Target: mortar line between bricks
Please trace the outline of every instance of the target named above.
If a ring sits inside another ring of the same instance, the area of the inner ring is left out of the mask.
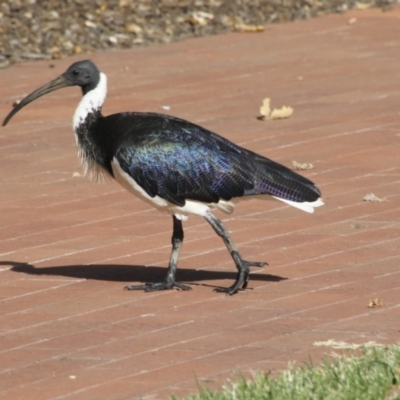
[[[375,129],[379,129],[379,127],[385,127],[393,125],[396,126],[396,123],[388,123],[390,124],[378,125],[371,128],[363,128],[358,130],[345,132],[331,135],[324,137],[318,137],[305,141],[292,142],[288,144],[273,147],[275,149],[279,149],[294,146],[301,144],[310,143],[314,141],[325,140],[330,138],[334,138],[342,136],[346,136],[352,134],[356,134],[363,133],[366,131],[370,131]],[[346,155],[341,155],[333,157],[333,159],[336,159],[366,152],[376,151],[376,147],[373,150],[369,149],[357,151],[352,153],[346,153]],[[49,171],[39,172],[34,174],[30,174],[22,175],[22,177],[27,177],[50,173]],[[251,141],[245,142],[246,143],[259,142],[259,139]],[[15,180],[15,178],[4,179],[5,182],[12,180]],[[379,148],[385,148],[388,146],[382,146]],[[65,157],[70,157],[69,155]]]
[[[355,151],[337,155],[332,152],[332,156],[328,156],[323,159],[325,163],[329,161],[352,157],[363,154],[373,153],[381,150],[383,151],[387,149],[388,145],[379,146],[372,148],[362,149]],[[309,173],[309,176],[317,176],[321,173],[323,173],[326,171],[320,171],[314,170]],[[291,144],[282,145],[274,148],[274,150],[284,147],[284,148],[291,147]],[[250,143],[255,143],[259,142],[259,140],[254,140]],[[344,167],[339,167],[338,170],[346,168]],[[356,178],[364,178],[365,175],[361,176]],[[296,157],[295,155],[292,155],[292,159]],[[278,161],[281,159],[277,157],[276,160]],[[298,144],[306,144],[302,142]],[[293,147],[297,144],[293,143]],[[365,132],[360,132],[363,133]]]
[[[149,212],[153,210],[151,209],[143,211],[139,211],[126,214],[122,216],[105,218],[106,219],[100,219],[93,221],[86,222],[67,226],[70,228],[84,226],[113,219],[118,218],[125,218],[139,214],[143,212]],[[12,241],[27,237],[31,237],[34,235],[40,235],[41,233],[52,232],[65,228],[63,227],[61,228],[56,228],[27,235],[24,235],[17,237],[10,238],[3,241],[3,242]],[[275,210],[268,210],[266,211],[250,214],[248,215],[256,215],[267,212],[272,212]],[[16,251],[8,252],[0,254],[0,256],[11,254]],[[224,221],[229,221],[235,219],[235,217],[225,218]],[[385,186],[394,183],[389,181],[389,183],[385,183],[379,186]],[[287,206],[282,206],[277,209],[282,209]],[[25,249],[37,248],[36,246],[34,247],[27,248]],[[107,195],[115,192],[111,192],[106,194]],[[398,184],[399,181],[393,182]],[[82,201],[80,199],[76,201]],[[95,195],[91,197],[96,197]],[[356,190],[352,192],[356,192]],[[342,209],[346,207],[344,206]]]
[[[313,142],[325,141],[329,139],[333,139],[351,135],[355,135],[375,130],[381,129],[386,127],[395,126],[399,125],[396,121],[392,123],[389,123],[376,125],[371,127],[367,127],[354,130],[347,131],[326,136],[321,135],[307,140],[301,140],[277,146],[274,146],[274,149],[282,149],[296,146],[305,144],[309,144]],[[322,129],[324,127],[319,127]]]
[[[91,221],[66,226],[69,228],[77,228],[101,222],[104,222],[117,219],[113,216],[93,221]],[[6,239],[3,243],[7,241],[15,241],[23,238],[27,238],[31,237],[35,235],[39,235],[44,233],[48,233],[56,231],[61,228],[54,228],[49,230],[42,231],[32,234]],[[23,248],[26,250],[35,249],[45,247],[49,245],[49,243],[40,245]],[[137,214],[139,212],[130,213],[117,217],[120,218],[126,218],[133,215]],[[22,250],[15,250],[10,252],[2,253],[0,255],[1,256],[9,255]],[[52,244],[58,243],[67,242],[67,240],[60,240],[62,241],[52,242]],[[91,235],[86,235],[82,237],[91,237]],[[86,249],[82,251],[83,253]],[[65,227],[62,228],[63,230]],[[74,239],[69,239],[72,240]],[[38,262],[40,261],[35,261]]]
[[[219,334],[219,332],[213,332],[213,333],[200,336],[184,340],[153,348],[137,353],[133,355],[121,357],[117,359],[103,362],[94,366],[88,367],[88,369],[93,369],[98,368],[102,366],[107,365],[127,359],[133,356],[143,355],[151,352],[165,349],[176,346],[177,344],[188,343],[201,339],[209,338],[215,336]],[[249,324],[245,324],[241,326],[236,327],[232,330],[238,330],[247,327],[257,325],[263,323],[276,321],[282,318],[282,316],[277,316],[275,317],[269,317],[264,320]],[[305,310],[298,310],[286,314],[285,317],[294,317],[298,314],[302,314]],[[328,305],[324,304],[313,307],[307,309],[307,311],[320,309],[325,307]],[[103,344],[89,347],[85,349],[81,349],[76,352],[85,351],[90,348],[91,349],[105,345]],[[346,299],[335,302],[328,304],[333,305],[344,303],[350,299]],[[137,335],[129,336],[124,339],[128,340],[140,336],[142,336],[142,334]],[[390,307],[386,307],[385,310],[400,307],[400,305],[395,305]],[[297,297],[299,295],[294,295],[292,296],[287,296],[280,299],[284,299],[293,297]],[[250,344],[246,342],[246,345],[240,347],[248,346]],[[366,313],[360,316],[369,315],[369,313]],[[256,341],[250,343],[252,344],[259,343]],[[308,330],[308,328],[299,331],[303,331]],[[246,309],[251,307],[242,307]],[[72,354],[70,353],[66,353],[65,355]],[[189,323],[194,321],[188,321]]]
[[[372,248],[382,244],[391,243],[398,241],[398,238],[395,238],[391,239],[385,240],[381,242],[375,242],[371,244],[364,245],[345,250],[332,252],[321,256],[313,257],[303,260],[280,265],[276,268],[278,269],[285,268],[285,267],[312,261],[320,260],[324,258],[330,257],[351,251],[364,249],[368,248]]]
[[[318,273],[314,274],[310,274],[303,277],[296,278],[292,278],[291,281],[298,281],[304,279],[308,279],[308,278],[320,276],[334,272],[338,272],[343,270],[343,268],[335,268],[337,269],[332,269],[328,271],[322,271]],[[385,261],[400,258],[400,255],[393,255],[395,256],[390,256],[383,258],[380,259],[380,261]],[[400,272],[394,271],[394,272],[386,274],[374,276],[373,279],[382,278],[380,277],[391,276],[389,275],[400,273]],[[368,262],[364,262],[363,265],[368,265],[376,262],[374,261],[376,260]],[[271,285],[279,284],[279,282],[271,282]],[[346,281],[345,284],[349,283],[350,282]]]
[[[189,321],[185,321],[172,325],[165,326],[161,328],[157,329],[137,335],[131,336],[134,337],[152,334],[179,327],[184,326],[188,324],[193,323],[193,319]],[[72,354],[73,352],[70,351],[65,353],[50,357],[45,358],[40,361],[45,361],[55,359],[59,359],[60,357],[64,357]],[[11,368],[1,371],[0,370],[0,375],[4,373],[16,370],[21,368],[21,367],[15,368]],[[78,353],[98,346],[88,346],[87,348],[80,349],[76,352]],[[36,361],[28,364],[25,364],[22,368],[24,368],[37,363]],[[118,322],[120,323],[131,319],[125,319]],[[31,345],[26,345],[17,348],[29,347]],[[91,330],[84,330],[80,332],[87,332]],[[11,350],[7,350],[0,353],[5,353]],[[130,318],[133,319],[138,319],[142,317]],[[113,323],[110,325],[114,325],[117,323]],[[104,344],[98,345],[100,346],[105,345]],[[111,343],[112,341],[106,342]],[[48,339],[44,341],[45,343]],[[15,350],[16,348],[11,349]],[[129,339],[129,337],[125,339]],[[137,353],[140,354],[142,353]]]
[[[88,391],[106,384],[135,377],[140,375],[163,370],[163,369],[172,367],[169,365],[151,369],[144,372],[141,371],[121,377],[116,378],[97,384],[84,387],[86,388],[79,389],[75,391],[52,398],[52,400],[61,400],[86,391]],[[193,362],[199,360],[206,359],[213,356],[242,348],[248,347],[248,342],[246,345],[242,345],[231,347],[230,348],[216,351],[204,355],[191,358],[190,361]],[[191,339],[189,340],[183,341],[168,345],[162,346],[157,349],[164,349],[170,347],[179,343],[185,343],[190,342],[197,339]],[[106,365],[113,362],[118,362],[116,361],[106,362],[106,363],[91,367],[88,368],[91,369],[98,368],[102,365]],[[186,359],[186,360],[176,362],[172,365],[181,365],[186,363],[190,360]],[[148,353],[155,350],[153,349],[151,350],[135,354],[135,356]],[[129,358],[131,356],[127,356],[122,358],[118,359],[118,361]],[[210,335],[205,335],[205,337],[215,336],[215,334]],[[306,329],[302,329],[298,333],[303,331]],[[277,319],[276,317],[271,320]]]
[[[57,285],[50,288],[47,288],[33,291],[14,296],[8,297],[9,298],[0,299],[0,302],[4,302],[6,303],[11,300],[28,296],[35,294],[42,293],[50,290],[54,290],[62,287],[67,286],[78,283],[79,282],[85,281],[85,279],[77,279],[79,280],[69,281],[65,282],[67,283]]]
[[[30,263],[34,264],[38,264],[45,261],[53,260],[64,257],[68,255],[72,255],[81,254],[93,250],[113,246],[114,244],[103,245],[68,253],[64,253],[61,255],[33,261]],[[154,249],[136,252],[118,257],[98,260],[96,263],[103,263],[112,260],[117,260],[120,258],[124,258],[140,254],[144,254],[155,251],[170,248],[170,245],[166,245]],[[221,245],[210,250],[189,255],[182,254],[179,260],[189,260],[192,258],[212,253],[218,251],[223,251],[225,248],[222,243]],[[240,246],[244,246],[250,244],[255,244],[265,239],[264,236],[263,238],[253,239],[240,243]],[[291,234],[302,231],[302,229],[298,229],[298,230],[269,237],[268,239],[274,239],[291,235]],[[340,254],[344,251],[335,252],[322,256],[301,261],[301,262],[310,261],[328,256]],[[332,238],[320,239],[319,242],[330,241]],[[353,221],[355,219],[341,220],[340,223]],[[189,243],[196,241],[196,238],[186,241]],[[377,227],[376,229],[385,229],[387,226]],[[360,247],[350,248],[350,250],[355,250],[360,249]],[[294,265],[291,263],[282,265],[282,267],[289,265]],[[359,233],[355,231],[355,232],[348,235],[355,235]],[[376,243],[372,243],[369,247],[376,246]],[[374,214],[368,214],[370,215],[380,215],[375,212]],[[379,214],[384,214],[386,211]],[[380,243],[387,243],[385,242],[377,242]],[[89,265],[93,265],[91,262]],[[42,247],[47,245],[43,245]],[[345,250],[349,251],[349,249]]]
[[[364,180],[371,177],[378,176],[375,174],[370,174],[368,175],[363,175],[362,177],[358,177],[347,179],[349,178],[338,180],[334,180],[327,182],[325,182],[323,186],[325,190],[328,186],[335,186],[342,183],[347,182],[356,182],[360,180]],[[393,185],[399,183],[398,176],[397,174],[390,175],[390,177],[394,178],[394,179],[390,181],[384,182],[381,184],[374,186],[374,189],[380,188]],[[364,189],[364,188],[359,188],[354,190],[350,190],[345,194],[351,194],[359,192]],[[343,194],[339,194],[337,195],[329,196],[330,200],[343,197]],[[365,187],[365,192],[369,189]]]
[[[373,277],[373,279],[379,279],[384,278],[388,276],[400,274],[400,271],[392,271],[394,272],[387,273]],[[382,258],[381,260],[383,261]],[[395,256],[394,258],[396,258]]]
[[[280,265],[280,267],[284,267],[318,259],[326,257],[343,253],[344,251],[335,251],[322,256],[314,257],[302,260],[299,262],[289,263]],[[376,242],[366,245],[361,245],[363,246],[349,248],[345,250],[346,252],[350,250],[358,250],[364,248],[373,247],[379,244],[390,243],[397,240],[397,238],[389,239],[385,241],[380,242]],[[194,255],[189,255],[181,257],[181,259],[189,259],[201,255],[208,254],[216,250],[210,250],[205,252],[197,253]],[[290,235],[294,233],[301,232],[303,229],[299,229],[296,231],[292,231],[289,233],[284,233],[277,235],[272,236],[270,239],[274,239]],[[265,238],[261,238],[259,239],[254,239],[250,241],[245,242],[241,242],[242,247],[243,246],[265,240]],[[324,239],[320,239],[319,242],[331,241],[331,238],[326,238]],[[375,230],[384,229],[388,226],[382,226],[381,227],[375,228]],[[341,223],[353,221],[353,218],[348,220],[342,220]],[[292,248],[297,247],[302,247],[304,244],[300,244],[292,246]],[[359,233],[355,231],[355,232],[345,236],[355,235]],[[217,250],[222,250],[225,248],[221,245]],[[389,226],[396,225],[396,223],[389,225]],[[373,216],[378,214],[374,213]],[[227,262],[223,264],[227,264]]]
[[[161,370],[165,368],[165,366],[148,370],[145,372],[140,371],[136,373],[127,375],[123,377],[117,378],[112,379],[107,381],[103,380],[100,384],[93,384],[84,388],[79,389],[62,395],[50,398],[53,400],[59,400],[70,397],[77,394],[93,389],[102,385],[107,384],[113,382],[117,382],[123,379],[131,378],[145,373],[156,371]],[[19,385],[19,387],[26,387],[29,385],[34,384],[40,382],[45,382],[52,378],[41,379],[36,381],[30,382],[24,385]],[[231,347],[233,348],[217,351],[208,355],[210,356],[223,353],[237,348],[238,347]],[[186,361],[181,361],[174,364],[174,365],[178,365],[183,363]],[[194,360],[204,358],[199,356],[191,360]],[[10,390],[8,389],[2,393],[5,393]]]
[[[328,127],[333,128],[336,126],[341,127],[341,122],[332,124],[333,123],[329,122],[327,124],[321,125],[312,126],[311,128],[304,128],[299,131],[300,134],[304,134],[313,132],[317,131],[317,132],[324,128],[326,126],[330,126]],[[374,125],[373,128],[378,126],[378,129],[382,129],[380,127],[397,132],[398,130],[398,122],[396,121],[397,122],[383,123],[385,124]],[[371,122],[375,121],[377,119],[382,119],[381,115],[377,116],[369,117],[371,116],[369,116],[363,120],[366,125],[371,125]],[[365,128],[360,128],[363,129]]]
[[[180,343],[186,343],[205,338],[214,336],[218,334],[218,332],[174,343],[137,353],[134,356],[145,354],[156,350],[160,350],[174,346]],[[199,356],[192,359],[190,361],[209,357],[221,353],[226,352],[231,350],[248,346],[250,343],[245,344],[247,345],[237,346],[212,353],[209,353],[204,356]],[[105,383],[108,383],[150,372],[156,371],[165,368],[165,366],[162,367],[137,373],[123,377],[117,378]],[[235,330],[260,323],[271,322],[282,317],[280,316],[274,317],[252,324],[248,324],[235,328]],[[129,358],[131,356],[126,356],[118,359],[99,364],[88,369],[98,368],[102,366]],[[72,354],[72,351],[67,353],[61,354],[41,360],[44,361],[59,358],[63,356],[67,356]],[[161,328],[163,329],[167,329],[189,323],[194,321],[186,321],[177,325]],[[286,316],[292,316],[304,312],[304,309],[287,314]],[[77,353],[100,346],[101,345],[91,346],[84,349],[80,349]],[[315,307],[307,309],[312,310],[325,307],[327,305],[322,305]],[[346,300],[339,301],[329,304],[339,304],[348,301],[348,299]],[[40,382],[44,382],[49,379],[44,379],[30,383],[29,384]],[[141,335],[127,336],[125,339],[130,339]],[[53,398],[53,400],[65,398],[65,394],[60,397]],[[187,360],[175,363],[175,365],[183,363],[187,361]],[[400,305],[395,305],[394,308],[400,307]],[[251,344],[256,344],[257,342],[251,342]],[[27,367],[33,363],[25,365]],[[298,332],[306,331],[303,329]],[[368,315],[369,314],[364,314],[361,316]],[[347,319],[342,319],[339,321],[346,320]],[[70,397],[69,393],[66,397]],[[390,309],[389,307],[384,310]],[[291,295],[286,297],[292,297]],[[76,392],[71,394],[77,394]]]
[[[111,305],[100,309],[93,310],[89,312],[81,314],[66,317],[66,319],[70,318],[79,317],[82,315],[84,315],[98,312],[115,307],[115,305]],[[315,276],[323,275],[332,272],[338,271],[341,269],[337,269],[327,272],[325,271],[318,274],[307,275],[306,277],[292,279],[295,281]],[[336,285],[326,286],[320,288],[309,291],[311,292],[316,292],[327,289],[337,287],[339,287],[343,284],[334,284]],[[298,294],[282,297],[277,300],[287,299],[298,296]],[[136,318],[130,318],[115,322],[111,324],[113,325]],[[136,299],[122,303],[123,304],[128,304],[137,301],[137,299]],[[357,279],[352,281],[346,281],[345,284],[346,285],[353,282],[358,282],[359,280]],[[10,313],[4,315],[12,315],[20,313],[21,311]],[[378,278],[386,276],[391,274],[386,274],[384,275],[375,277],[373,278]],[[396,258],[399,256],[393,256],[385,258],[386,259]],[[51,322],[52,321],[48,321],[38,324],[41,325]],[[210,298],[210,302],[211,301],[219,297]],[[270,300],[271,303],[275,301],[275,300]],[[276,285],[280,283],[271,283]],[[245,309],[249,307],[241,307]],[[29,326],[30,328],[34,326]],[[13,350],[12,348],[8,350]]]
[[[365,214],[361,216],[353,217],[355,218],[342,219],[330,224],[331,225],[337,225],[366,218],[373,216],[385,214],[393,211],[397,209],[391,209],[389,210],[384,210],[378,213],[374,212],[374,213]],[[256,212],[250,213],[240,216],[239,218],[244,219],[251,217],[258,217],[266,213],[265,211],[258,211]],[[351,205],[340,206],[339,210],[343,210],[349,208],[355,207],[355,204]],[[328,214],[328,213],[337,211],[339,209],[332,207],[327,211],[325,211],[324,215]],[[232,217],[224,218],[224,222],[227,222],[237,220],[238,218]],[[366,204],[366,202],[360,200],[360,203],[356,205],[358,207],[363,204]],[[383,221],[392,224],[397,224],[396,221],[391,222]],[[206,223],[203,223],[198,226],[207,226]],[[282,210],[284,206],[278,209]],[[325,225],[322,222],[321,225]],[[318,219],[316,216],[317,221],[318,223]]]
[[[251,213],[247,213],[246,216],[258,216],[264,214],[274,213],[278,210],[283,210],[288,206],[282,205],[282,206],[267,210],[259,211]],[[396,180],[389,182],[385,182],[381,184],[373,187],[375,188],[379,188],[387,186],[391,186],[396,183],[400,183],[400,180]],[[330,206],[329,204],[325,206],[327,211],[324,211],[324,215],[336,210],[338,208],[334,208],[334,205]],[[234,220],[237,218],[234,215],[225,217],[223,220],[228,221]],[[348,181],[348,179],[344,179],[341,181],[332,181],[326,185],[335,185],[343,181]],[[341,210],[348,208],[354,207],[354,204],[348,204],[350,205],[340,206]],[[329,198],[330,201],[335,198],[339,197],[343,197],[343,195],[330,195]],[[347,192],[346,194],[356,193],[360,191],[360,189],[356,189]],[[355,205],[358,206],[366,203],[360,199],[360,203]],[[361,218],[359,217],[351,219],[347,219],[346,221],[354,220]],[[375,213],[367,215],[375,215]],[[384,212],[388,212],[390,211],[385,210]],[[398,177],[395,175],[396,179]],[[205,225],[207,224],[202,224]]]
[[[379,308],[375,308],[373,312],[371,309],[367,309],[369,310],[364,313],[356,315],[349,317],[342,318],[341,321],[348,321],[356,319],[360,317],[365,317],[369,316],[372,312],[375,314],[379,314],[388,312],[388,311],[400,308],[400,304],[395,304],[391,306],[387,306]],[[382,291],[376,291],[371,293],[372,294],[378,293]],[[329,324],[330,323],[325,323],[327,324],[319,325],[322,327]],[[395,290],[393,289],[389,289],[386,291]],[[352,297],[356,299],[356,296]]]
[[[113,195],[115,194],[124,192],[123,190],[118,187],[114,187],[112,190],[112,186],[108,186],[106,187],[110,189],[106,192],[103,191],[101,194],[91,195],[86,195],[82,197],[76,199],[72,199],[66,200],[60,202],[56,202],[52,203],[51,207],[54,207],[66,204],[77,203],[86,200],[86,201],[105,196]],[[46,198],[49,196],[48,192],[43,194],[37,195],[31,198],[32,200],[43,199],[41,198]],[[47,207],[49,206],[45,205],[41,207],[39,206],[35,207],[35,209],[40,209],[49,208]],[[7,201],[3,203],[0,203],[1,206],[3,206],[7,203],[9,203],[12,201]],[[69,188],[65,190],[65,191],[69,190]]]
[[[117,306],[115,304],[80,313],[78,314],[70,315],[56,319],[46,321],[31,325],[27,327],[14,329],[9,330],[2,334],[13,334],[29,328],[29,329],[34,328],[48,324],[51,324],[55,321],[62,321],[96,313],[111,309],[118,306],[132,304],[138,302],[142,300],[141,298],[135,298],[131,297],[129,301],[119,302]],[[140,316],[127,318],[111,323],[113,325],[114,325],[135,319],[143,318],[141,314]],[[170,292],[161,292],[157,293],[153,293],[153,297],[158,297],[167,296]],[[220,298],[219,294],[214,296],[215,297],[210,297],[208,301],[213,301]],[[18,311],[6,314],[4,315],[12,315],[20,313],[23,313],[27,310],[22,311]],[[15,348],[11,348],[0,352],[0,354],[6,352],[13,350]],[[196,301],[189,303],[192,304],[203,303],[204,300],[200,301]],[[80,331],[83,332],[89,332],[91,329]],[[62,335],[56,337],[63,337],[69,335]],[[38,307],[35,307],[28,310],[33,310]],[[28,344],[21,347],[29,346],[31,344]],[[184,304],[187,306],[188,302]],[[108,322],[105,326],[106,325],[110,325]]]
[[[302,260],[301,262],[297,262],[286,264],[281,265],[276,268],[284,268],[289,265],[295,265],[304,262],[306,262],[327,257],[329,257],[336,254],[342,254],[342,250],[341,252],[336,252],[332,253],[322,256],[316,258],[312,258],[307,260]],[[377,245],[378,243],[374,243],[370,245],[366,245],[356,248],[352,248],[352,250],[354,250],[367,247],[372,247]],[[188,259],[199,256],[199,254],[195,254],[197,255],[194,255],[182,257],[182,259]],[[22,296],[28,296],[26,295],[34,294],[32,291],[31,293],[25,294]],[[385,241],[383,242],[379,242],[380,245],[382,243],[386,243]],[[221,248],[220,246],[220,250],[223,250],[223,245]],[[287,234],[284,234],[280,236],[284,236]],[[262,287],[266,285],[261,285],[261,287]],[[396,240],[394,239],[389,242]],[[218,250],[214,250],[212,251],[217,251]],[[209,252],[206,253],[211,253],[211,251]],[[377,229],[381,229],[381,228],[379,228]],[[250,243],[248,242],[247,242],[245,243]],[[349,249],[345,250],[348,251],[348,250]],[[200,254],[205,254],[203,253],[202,253]]]
[[[76,238],[70,238],[72,239],[65,240],[65,239],[39,245],[24,248],[11,251],[12,252],[1,253],[0,256],[7,256],[16,253],[21,252],[21,250],[27,250],[42,249],[48,247],[51,245],[55,245],[65,243],[65,244],[76,241]],[[89,248],[85,248],[84,250],[68,252],[64,252],[62,255],[53,257],[45,258],[38,260],[32,262],[34,263],[38,263],[50,260],[75,254],[84,253],[84,252],[96,249],[103,247],[108,247],[116,243],[114,243],[103,246],[94,246]],[[80,239],[84,239],[91,238],[91,235],[79,236]]]
[[[171,325],[143,333],[128,337],[124,338],[126,340],[135,337],[152,334],[179,327],[189,324],[193,323],[193,320],[176,323],[178,324]],[[43,340],[5,350],[0,352],[2,354],[19,349],[25,348],[30,346],[49,341],[50,339]],[[0,375],[14,371],[19,369],[26,368],[34,364],[38,364],[38,360],[34,361],[34,362],[13,368],[8,368],[4,370],[0,371]],[[50,357],[46,357],[40,360],[41,362],[58,359],[71,355],[75,353],[70,351],[69,352],[58,354],[55,356]],[[114,342],[111,340],[107,342],[100,345],[90,346],[82,348],[75,352],[76,353],[82,352],[100,346],[105,346],[103,345]],[[120,323],[134,319],[138,319],[142,317],[139,316],[134,318],[126,319],[116,322],[111,323],[111,325],[116,325]],[[80,333],[92,331],[90,329],[81,331]],[[57,338],[68,336],[69,335],[63,335],[61,336],[57,336]],[[146,350],[145,352],[137,353],[136,355],[148,352]],[[33,381],[28,384],[34,383]],[[162,346],[160,349],[164,347]],[[104,310],[105,308],[101,309]],[[154,349],[151,350],[154,351]]]
[[[361,150],[350,153],[346,153],[345,155],[335,155],[334,157],[326,158],[325,161],[333,159],[340,159],[344,157],[347,157],[365,153],[374,152],[380,149],[386,149],[387,145],[381,146],[377,148]],[[19,179],[45,175],[49,175],[53,173],[60,173],[57,171],[53,171],[45,170],[47,171],[42,171],[34,173],[21,175],[18,177]],[[59,182],[69,181],[69,179],[67,178],[41,183],[38,185],[47,185]],[[321,173],[325,173],[328,171],[315,171],[310,174],[310,176],[317,176]],[[6,179],[8,178],[3,179],[3,182],[8,182],[15,181],[15,177]],[[107,177],[102,183],[108,181],[112,181]],[[356,179],[364,178],[365,176],[360,177],[356,177]],[[64,172],[65,176],[69,172]],[[393,171],[397,168],[392,168]],[[61,158],[67,158],[65,156]],[[57,157],[58,160],[61,157]],[[71,156],[66,156],[69,157]],[[118,190],[121,191],[123,190]]]

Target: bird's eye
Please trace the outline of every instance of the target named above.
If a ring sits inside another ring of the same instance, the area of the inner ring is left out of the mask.
[[[72,73],[74,76],[78,76],[79,74],[79,70],[76,69],[72,71]]]

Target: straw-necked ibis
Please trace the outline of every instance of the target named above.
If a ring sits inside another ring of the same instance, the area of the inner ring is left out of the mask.
[[[172,250],[167,275],[162,282],[126,286],[130,290],[156,291],[175,287],[184,290],[190,290],[189,286],[177,282],[175,278],[179,254],[184,237],[182,223],[191,213],[203,217],[223,240],[238,270],[236,279],[232,286],[216,290],[232,294],[247,287],[249,276],[249,267],[261,267],[266,263],[246,261],[242,258],[221,221],[210,211],[215,208],[230,214],[238,200],[252,197],[276,199],[310,213],[323,204],[320,191],[311,181],[282,165],[251,151],[245,149],[218,135],[193,123],[170,116],[156,113],[124,112],[103,117],[101,111],[106,95],[107,85],[106,75],[100,72],[93,62],[85,60],[73,64],[61,75],[33,92],[16,105],[3,122],[3,127],[24,106],[43,95],[68,86],[81,86],[83,96],[73,116],[73,127],[79,154],[85,172],[95,176],[105,173],[111,176],[126,189],[159,210],[169,213],[173,219]]]

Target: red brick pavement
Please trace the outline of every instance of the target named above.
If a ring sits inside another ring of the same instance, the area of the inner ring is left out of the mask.
[[[331,339],[360,343],[371,341],[394,344],[400,337],[399,201],[400,165],[400,7],[391,11],[369,10],[318,18],[310,21],[270,26],[261,34],[233,34],[190,40],[165,46],[94,54],[90,56],[109,77],[109,97],[104,109],[105,114],[126,110],[163,111],[162,106],[171,106],[170,113],[203,125],[239,143],[289,166],[293,160],[314,163],[315,169],[303,172],[321,187],[327,205],[310,215],[274,202],[252,201],[239,205],[233,215],[223,218],[242,252],[247,259],[268,260],[269,266],[252,274],[249,290],[230,297],[213,292],[214,286],[231,284],[235,270],[224,247],[204,220],[193,217],[185,224],[186,239],[180,262],[180,280],[194,284],[191,292],[170,291],[157,293],[128,292],[121,289],[126,283],[162,278],[170,251],[171,220],[133,197],[114,183],[97,184],[72,174],[81,171],[71,131],[71,117],[80,95],[76,88],[66,89],[40,99],[20,112],[0,134],[0,399],[163,399],[174,393],[181,395],[196,391],[198,381],[215,388],[239,372],[283,369],[290,360],[317,360],[331,349],[316,347],[313,342]],[[63,71],[75,58],[53,62],[24,63],[0,71],[1,88],[0,115],[6,116],[12,103]],[[288,120],[263,122],[256,119],[262,98],[271,97],[273,106],[291,105],[295,111]],[[369,192],[388,200],[380,203],[362,201]],[[369,299],[382,298],[383,308],[368,309]]]

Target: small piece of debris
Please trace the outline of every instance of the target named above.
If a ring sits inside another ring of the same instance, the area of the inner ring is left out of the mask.
[[[238,32],[242,32],[253,33],[262,32],[265,30],[265,26],[263,25],[252,25],[241,23],[239,23],[234,25],[234,29]]]
[[[293,110],[292,108],[287,106],[283,106],[282,108],[278,109],[273,109],[272,113],[271,114],[271,119],[283,119],[288,118],[293,114]]]
[[[385,198],[380,198],[375,195],[372,193],[365,195],[363,199],[364,201],[373,202],[384,202],[388,200]]]
[[[73,54],[78,54],[82,53],[83,50],[81,46],[77,45],[76,44],[73,48]]]
[[[313,164],[311,163],[301,163],[296,161],[292,161],[292,163],[293,167],[297,170],[310,170],[314,168]]]
[[[264,119],[264,120],[269,118],[271,111],[270,104],[270,100],[269,98],[265,98],[260,108],[260,115],[259,119]]]
[[[69,379],[74,380],[76,379],[76,375],[71,375],[70,374]]]
[[[358,224],[351,224],[350,227],[354,229],[364,229],[368,227],[366,225]]]
[[[321,347],[330,347],[336,349],[351,349],[353,350],[361,348],[363,348],[384,347],[384,345],[372,341],[360,344],[350,343],[349,343],[342,341],[337,341],[333,339],[329,339],[331,340],[323,341],[317,341],[313,343],[314,346]]]
[[[374,6],[376,4],[372,3],[369,3],[355,2],[355,8],[359,10],[365,10],[370,8]]]
[[[357,18],[353,18],[355,17],[351,18],[348,20],[348,24],[351,25],[357,22]]]
[[[125,29],[127,32],[136,34],[138,36],[142,35],[143,31],[142,27],[135,23],[128,23],[125,25]]]
[[[72,176],[74,178],[79,178],[84,176],[82,174],[78,172],[74,172]]]
[[[18,99],[14,101],[12,105],[12,107],[16,107],[21,101],[22,100]]]
[[[396,400],[400,398],[400,385],[398,385],[391,388],[388,394],[384,400]],[[397,369],[397,372],[399,372],[399,369]]]
[[[191,15],[187,20],[189,22],[194,25],[205,26],[209,24],[214,18],[214,14],[202,11],[193,11]]]
[[[263,120],[267,120],[282,119],[289,118],[293,113],[293,108],[286,106],[284,106],[278,109],[274,109],[271,111],[270,105],[271,99],[269,98],[265,98],[260,108],[260,115],[257,119]]]
[[[376,308],[381,307],[383,306],[383,302],[380,298],[376,298],[371,300],[370,301],[368,305],[368,308]]]
[[[89,20],[86,20],[84,23],[85,26],[91,28],[97,28],[97,24]]]

